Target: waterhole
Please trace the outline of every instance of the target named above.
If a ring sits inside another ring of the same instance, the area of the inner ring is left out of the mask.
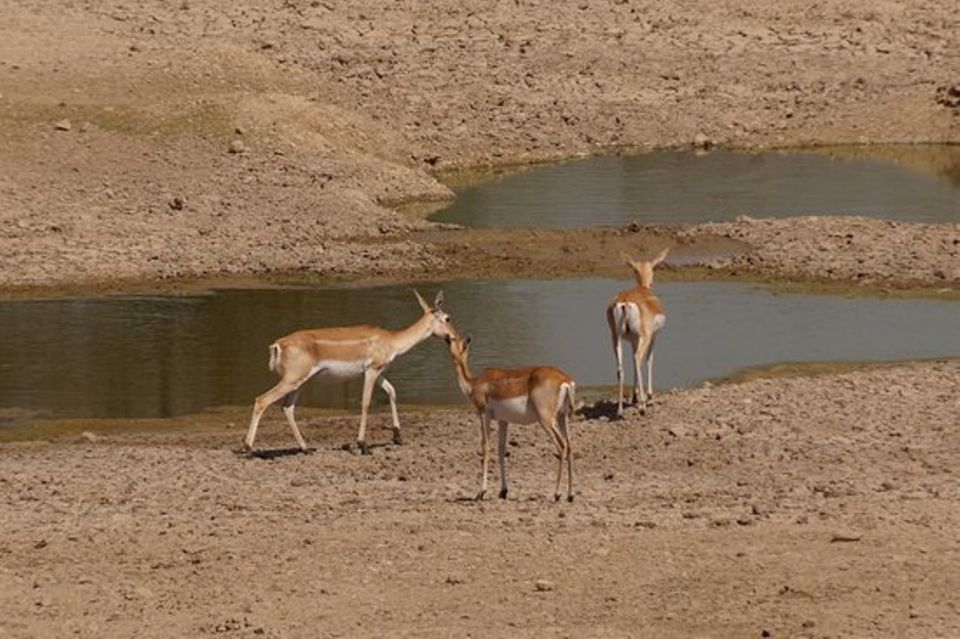
[[[635,220],[645,223],[693,223],[731,220],[742,214],[757,217],[781,217],[801,215],[859,215],[915,222],[960,222],[960,146],[942,145],[913,146],[831,147],[816,151],[739,152],[720,150],[704,153],[669,151],[632,155],[598,157],[495,174],[465,174],[449,176],[458,196],[452,205],[432,216],[432,220],[477,227],[581,228],[602,225],[623,225]]]
[[[301,328],[371,323],[397,329],[416,321],[421,311],[408,287],[392,286],[368,288],[225,290],[198,296],[147,296],[0,302],[0,405],[50,417],[160,417],[191,413],[217,405],[247,405],[276,381],[267,367],[268,346],[274,339]],[[743,283],[663,283],[656,286],[666,308],[667,323],[657,343],[654,382],[659,389],[692,385],[749,367],[781,362],[885,360],[960,355],[960,302],[925,300],[860,298],[805,294],[777,294]],[[609,298],[632,282],[607,279],[574,280],[462,281],[420,286],[426,298],[442,287],[447,297],[446,307],[461,332],[473,335],[472,368],[552,364],[574,375],[581,387],[615,383],[614,361],[604,313]],[[463,403],[444,342],[433,337],[395,362],[387,374],[404,404]],[[301,404],[357,409],[360,399],[360,381],[337,385],[307,384]],[[374,398],[381,407],[387,399],[378,389]]]

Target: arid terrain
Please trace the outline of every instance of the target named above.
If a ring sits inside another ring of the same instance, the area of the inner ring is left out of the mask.
[[[960,288],[960,226],[836,216],[772,220],[755,210],[733,222],[556,231],[454,228],[405,212],[407,204],[450,200],[449,170],[502,167],[603,153],[687,146],[744,148],[873,143],[960,143],[960,15],[954,2],[657,2],[376,2],[201,0],[92,3],[6,0],[0,13],[0,295],[11,296],[168,289],[298,277],[316,283],[487,277],[571,277],[614,273],[618,252],[672,248],[664,278],[741,278],[876,292],[955,296]],[[960,363],[945,359],[814,375],[814,368],[737,383],[661,392],[650,415],[611,422],[611,404],[586,402],[574,425],[576,502],[552,502],[554,459],[534,426],[511,429],[509,500],[476,501],[479,432],[469,409],[404,408],[405,446],[388,446],[388,414],[375,414],[372,457],[354,454],[357,417],[308,408],[299,413],[312,455],[289,454],[293,441],[276,408],[269,411],[255,457],[237,452],[250,407],[230,407],[169,419],[35,422],[24,441],[0,442],[0,637],[343,636],[960,637],[960,507]]]
[[[761,380],[661,394],[650,416],[610,421],[611,403],[588,404],[573,424],[575,502],[552,502],[555,460],[539,428],[514,426],[509,439],[510,499],[473,502],[479,476],[477,419],[467,409],[403,413],[407,444],[389,446],[388,414],[376,416],[369,458],[341,448],[356,437],[356,417],[324,417],[304,411],[303,434],[316,449],[312,455],[282,454],[294,442],[277,409],[262,428],[263,459],[237,454],[247,411],[224,411],[172,421],[148,422],[117,435],[101,423],[95,436],[51,435],[52,443],[7,444],[2,452],[0,491],[0,634],[8,637],[74,635],[103,637],[238,636],[599,636],[948,637],[960,634],[960,568],[957,396],[960,363],[942,361],[816,377]]]
[[[679,2],[525,2],[480,9],[473,2],[312,2],[297,0],[269,3],[206,1],[69,4],[14,0],[5,3],[0,29],[0,286],[5,290],[130,288],[134,283],[292,272],[327,278],[420,277],[452,268],[449,252],[408,235],[430,224],[394,211],[392,203],[452,197],[437,172],[467,166],[522,163],[616,150],[714,144],[743,147],[879,142],[960,142],[959,54],[953,44],[960,20],[953,2],[716,3],[695,7]],[[931,285],[943,284],[934,264],[923,275]],[[881,233],[870,238],[891,245]]]

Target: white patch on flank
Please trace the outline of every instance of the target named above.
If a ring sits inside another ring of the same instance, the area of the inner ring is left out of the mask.
[[[530,424],[537,420],[533,407],[530,405],[528,396],[524,395],[505,399],[491,399],[488,405],[488,410],[491,416],[495,420],[501,420],[516,424]]]
[[[640,335],[640,314],[637,305],[632,303],[623,303],[625,327],[625,333],[630,333],[636,335]]]
[[[656,333],[664,327],[666,319],[664,314],[656,314],[653,319],[653,331]]]
[[[367,362],[363,360],[350,361],[332,360],[324,360],[317,363],[311,371],[310,376],[316,375],[319,379],[347,379],[356,377],[362,375],[368,366]]]

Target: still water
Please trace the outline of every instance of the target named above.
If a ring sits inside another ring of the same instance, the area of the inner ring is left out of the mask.
[[[276,381],[267,368],[267,346],[276,338],[299,328],[371,323],[397,329],[419,318],[419,307],[406,286],[354,289],[312,289],[226,290],[200,296],[135,296],[111,298],[0,302],[0,408],[19,407],[47,416],[150,417],[191,413],[210,406],[247,404]],[[744,283],[662,283],[657,287],[669,317],[657,345],[655,383],[658,388],[690,385],[752,366],[787,361],[906,359],[960,354],[960,303],[946,301],[848,298],[820,295],[777,295]],[[568,371],[582,386],[612,384],[616,378],[603,309],[611,296],[631,282],[603,279],[537,281],[473,281],[445,283],[446,306],[460,330],[474,335],[472,367],[554,364]],[[388,372],[402,404],[462,402],[444,342],[433,338],[398,360]],[[360,382],[341,385],[308,384],[301,401],[305,405],[357,408],[359,404]],[[438,285],[422,285],[421,291],[431,300]],[[382,406],[386,399],[378,389],[374,399]]]
[[[432,220],[478,227],[576,228],[603,225],[621,225],[637,220],[647,223],[693,223],[731,220],[742,214],[758,217],[782,217],[800,215],[858,215],[917,222],[960,222],[960,146],[931,145],[923,146],[835,147],[826,150],[752,153],[719,150],[704,154],[670,151],[624,156],[605,156],[505,173],[457,190],[457,198],[451,206],[432,216]]]

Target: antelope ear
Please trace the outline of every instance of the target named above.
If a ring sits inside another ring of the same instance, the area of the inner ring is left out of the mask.
[[[669,247],[662,250],[652,261],[651,263],[654,267],[663,262],[667,255],[669,251]]]
[[[424,313],[430,313],[431,309],[417,290],[413,288],[413,293],[415,294],[416,298]]]
[[[439,290],[435,298],[434,305],[434,309],[440,309],[444,302],[444,295],[442,290]]]

